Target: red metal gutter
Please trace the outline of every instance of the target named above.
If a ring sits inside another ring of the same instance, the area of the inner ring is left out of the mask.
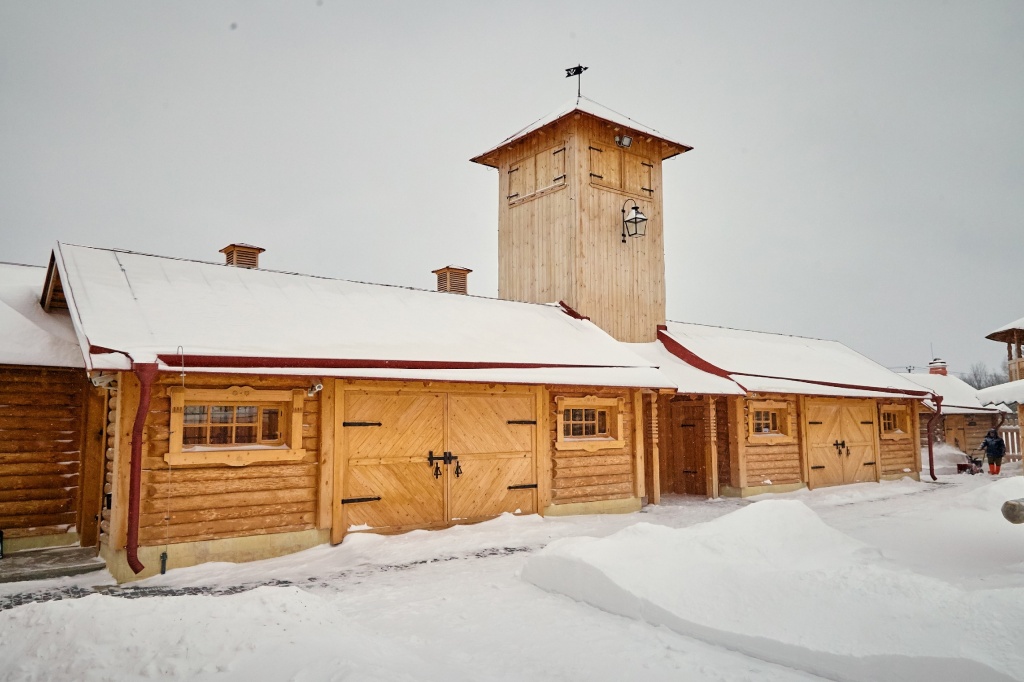
[[[933,481],[937,480],[934,463],[933,440],[932,434],[935,421],[941,414],[942,400],[942,396],[934,393],[933,398],[935,406],[935,413],[929,419],[927,426],[928,452],[929,462],[929,473]]]
[[[130,484],[128,506],[127,533],[127,559],[130,567],[137,575],[145,568],[138,558],[138,550],[140,506],[143,433],[149,410],[152,384],[157,374],[157,363],[133,363],[132,371],[140,381],[140,397],[132,432],[130,470]]]
[[[519,369],[564,368],[602,369],[611,367],[607,366],[535,363],[480,362],[405,360],[263,357],[161,354],[156,357],[168,366],[179,367],[183,364],[187,367],[238,368],[311,368],[334,369],[402,369],[425,370],[452,369]]]

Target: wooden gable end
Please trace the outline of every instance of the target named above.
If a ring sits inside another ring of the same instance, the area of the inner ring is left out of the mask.
[[[61,281],[59,271],[56,267],[55,259],[55,255],[51,253],[46,276],[42,293],[40,300],[40,304],[46,312],[52,312],[56,310],[67,311],[68,307]]]

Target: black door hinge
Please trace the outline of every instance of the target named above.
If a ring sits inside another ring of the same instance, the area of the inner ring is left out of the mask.
[[[536,420],[508,420],[506,424],[513,425],[536,425]]]
[[[342,423],[342,427],[378,427],[383,426],[381,422],[346,421]]]
[[[374,497],[343,498],[341,501],[341,504],[348,504],[380,501],[382,497],[376,496]]]
[[[532,484],[522,484],[506,486],[508,490],[536,489],[539,486],[536,483]]]

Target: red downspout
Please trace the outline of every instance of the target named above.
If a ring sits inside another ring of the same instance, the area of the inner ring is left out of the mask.
[[[153,382],[157,374],[157,363],[133,363],[133,372],[140,381],[140,399],[133,427],[131,443],[130,482],[127,527],[127,562],[136,575],[145,568],[138,558],[138,549],[142,459],[143,432],[150,405],[150,395]]]
[[[941,415],[942,396],[934,395],[935,413],[929,419],[927,426],[928,452],[929,462],[929,472],[933,481],[937,480],[934,463],[933,440],[933,428],[935,422]]]

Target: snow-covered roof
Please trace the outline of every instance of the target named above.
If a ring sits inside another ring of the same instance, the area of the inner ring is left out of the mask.
[[[39,302],[46,271],[44,267],[5,263],[0,263],[0,364],[15,365],[62,367],[84,367],[83,357],[70,318],[63,314],[49,314],[43,310]]]
[[[1024,380],[1018,380],[982,389],[978,391],[978,396],[981,402],[985,404],[1001,404],[1024,403]]]
[[[676,148],[663,158],[668,158],[692,149],[692,147],[670,139],[656,129],[638,122],[584,96],[579,96],[571,99],[564,105],[516,132],[497,145],[474,157],[472,161],[480,163],[487,163],[483,159],[498,149],[577,111],[585,113],[668,143]]]
[[[749,392],[760,393],[794,393],[810,395],[853,397],[926,397],[928,391],[838,342],[778,334],[740,330],[688,323],[669,322],[660,334],[667,348],[686,362],[706,371],[728,376]]]
[[[992,407],[987,407],[978,399],[978,390],[954,375],[946,375],[926,373],[913,374],[901,373],[900,375],[938,395],[943,397],[941,409],[944,414],[957,414],[998,413],[1000,408]]]
[[[174,368],[182,361],[191,369],[371,377],[533,383],[550,382],[652,387],[671,387],[652,365],[587,320],[574,319],[557,306],[515,302],[146,255],[131,252],[58,244],[54,253],[63,288],[82,346],[89,350],[89,368],[127,369],[131,362],[159,362]]]
[[[989,333],[986,338],[1003,342],[1011,342],[1013,339],[1013,332],[1016,330],[1024,331],[1024,318],[1020,318],[1001,327]],[[1020,336],[1024,339],[1024,333]]]
[[[640,355],[659,368],[667,380],[677,387],[678,392],[690,394],[744,395],[743,389],[730,379],[701,370],[683,361],[669,352],[661,342],[627,344]]]

